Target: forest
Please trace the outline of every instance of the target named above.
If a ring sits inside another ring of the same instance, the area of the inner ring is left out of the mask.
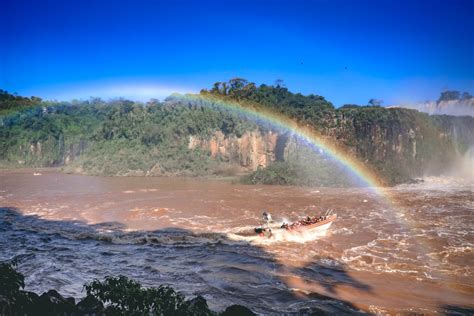
[[[46,101],[36,97],[22,97],[0,90],[0,167],[63,167],[64,171],[107,176],[233,176],[242,175],[241,181],[248,183],[312,185],[341,185],[346,181],[331,181],[332,170],[325,164],[308,156],[290,155],[258,170],[238,169],[223,157],[213,156],[205,147],[189,148],[190,135],[210,140],[218,130],[227,137],[242,137],[245,133],[256,131],[261,134],[276,128],[219,105],[220,100],[236,102],[244,107],[263,108],[305,125],[343,145],[351,153],[371,166],[389,184],[407,182],[428,172],[439,172],[445,169],[471,146],[474,132],[473,117],[430,116],[410,109],[349,105],[338,108],[321,96],[291,93],[280,80],[273,85],[257,85],[244,79],[235,78],[225,82],[216,82],[211,89],[204,89],[191,99],[181,95],[172,95],[161,102],[153,99],[145,103],[121,99],[103,100],[99,98],[68,101]],[[280,135],[286,132],[275,129]]]

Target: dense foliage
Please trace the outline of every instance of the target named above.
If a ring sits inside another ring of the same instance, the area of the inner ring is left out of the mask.
[[[101,302],[106,308],[106,314],[115,315],[196,315],[198,316],[215,315],[208,307],[206,302],[202,297],[198,297],[192,301],[187,301],[184,296],[168,286],[162,285],[158,287],[143,288],[140,283],[123,276],[111,277],[113,276],[107,276],[104,281],[96,280],[89,283],[84,286],[88,295],[92,296]]]
[[[263,84],[258,87],[253,83],[241,78],[235,78],[225,82],[216,82],[211,90],[201,90],[201,95],[209,95],[218,96],[224,99],[230,99],[238,102],[249,103],[256,107],[262,106],[274,112],[283,114],[292,118],[296,118],[302,123],[306,123],[315,125],[320,124],[325,124],[325,119],[329,115],[334,112],[334,106],[323,97],[311,94],[306,96],[299,93],[291,93],[279,80],[275,85],[271,86]]]
[[[339,187],[355,185],[359,183],[342,166],[329,159],[325,155],[317,153],[295,140],[290,140],[288,145],[292,150],[288,154],[285,161],[277,161],[264,168],[258,168],[256,171],[242,177],[241,182],[245,184],[267,184],[290,185],[315,186],[335,186]]]
[[[389,184],[404,182],[430,171],[440,172],[446,169],[455,158],[473,145],[474,123],[473,118],[436,117],[403,108],[383,108],[372,102],[375,106],[347,105],[337,109],[321,96],[292,93],[279,81],[272,86],[254,84],[238,77],[226,82],[217,82],[210,90],[202,90],[200,95],[186,96],[174,95],[162,102],[155,100],[143,103],[120,99],[105,101],[98,99],[83,101],[60,102],[44,101],[38,98],[24,98],[1,91],[0,132],[0,166],[14,167],[23,166],[65,166],[66,171],[100,175],[227,175],[239,172],[227,160],[211,155],[208,148],[190,146],[190,136],[209,141],[217,131],[227,136],[240,137],[246,133],[256,131],[260,133],[275,128],[263,122],[257,122],[222,105],[222,101],[238,102],[242,106],[257,110],[261,108],[286,117],[311,128],[347,148],[347,152],[370,165]],[[291,155],[305,150],[302,146],[294,146],[278,163],[265,170],[261,168],[242,180],[247,183],[268,183],[314,185],[348,184],[343,171],[333,167],[317,155],[312,156],[306,151],[304,155]],[[441,98],[451,98],[450,94]],[[285,130],[276,130],[281,134]]]
[[[5,297],[9,299],[13,299],[19,296],[21,290],[25,285],[24,281],[24,277],[21,273],[17,272],[14,268],[14,264],[0,263],[0,295]]]
[[[0,315],[24,315],[30,313],[31,311],[30,305],[35,296],[22,290],[25,287],[24,276],[15,269],[16,263],[4,263],[0,262]]]
[[[0,89],[0,115],[8,114],[9,113],[39,105],[42,101],[41,98],[35,97],[34,96],[30,98],[19,96],[15,94],[11,94],[4,90]]]
[[[49,104],[14,113],[1,118],[0,135],[0,159],[4,165],[47,166],[59,166],[70,160],[75,160],[69,169],[78,168],[90,174],[113,175],[142,175],[153,170],[157,174],[205,175],[220,171],[219,162],[211,159],[208,152],[188,149],[188,135],[198,135],[204,138],[208,137],[216,130],[223,131],[227,134],[241,135],[242,131],[256,129],[255,124],[233,113],[208,104],[204,106],[184,102],[176,97],[168,99],[164,104],[154,101],[144,104],[120,99],[107,102],[97,99],[80,102]]]
[[[438,102],[444,101],[459,100],[467,100],[473,98],[473,97],[470,93],[466,92],[461,93],[460,91],[454,90],[447,90],[442,92],[438,100]]]

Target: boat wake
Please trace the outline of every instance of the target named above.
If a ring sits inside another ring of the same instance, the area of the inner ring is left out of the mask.
[[[327,236],[327,231],[312,231],[292,232],[282,229],[273,231],[271,238],[263,238],[257,235],[251,236],[247,236],[236,233],[228,233],[227,237],[232,240],[245,241],[255,244],[261,244],[282,243],[286,242],[303,243],[314,241],[322,237]]]

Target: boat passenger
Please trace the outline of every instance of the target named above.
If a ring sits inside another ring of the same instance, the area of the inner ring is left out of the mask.
[[[265,210],[262,215],[262,217],[264,224],[268,225],[268,224],[273,221],[272,220],[271,214],[266,212]]]
[[[273,234],[271,229],[269,228],[265,230],[265,235],[267,238],[271,238]]]

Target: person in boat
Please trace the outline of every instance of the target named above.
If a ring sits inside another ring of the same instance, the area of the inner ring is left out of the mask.
[[[265,210],[262,215],[263,223],[266,227],[267,226],[272,222],[272,218],[270,213],[267,213]]]
[[[271,238],[273,234],[271,228],[269,228],[269,227],[265,229],[263,233],[265,237],[270,238]]]

